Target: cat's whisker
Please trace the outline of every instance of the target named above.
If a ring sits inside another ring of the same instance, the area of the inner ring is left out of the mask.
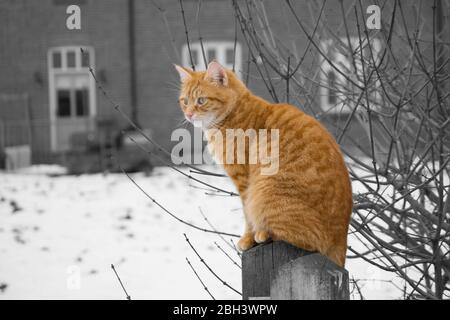
[[[177,128],[183,127],[186,128],[189,123],[186,118],[185,119],[184,117],[180,119],[175,126],[174,129]]]
[[[180,84],[173,82],[165,82],[165,84],[168,88],[173,89],[179,92],[181,89],[181,88]]]

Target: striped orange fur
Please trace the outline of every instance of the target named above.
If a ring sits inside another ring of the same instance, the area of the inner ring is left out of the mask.
[[[241,250],[247,250],[256,244],[270,240],[282,240],[309,251],[317,251],[326,256],[340,266],[344,266],[347,247],[347,236],[352,208],[352,191],[348,172],[338,145],[334,139],[318,121],[289,104],[272,104],[252,94],[233,72],[214,61],[209,64],[207,71],[195,72],[187,68],[176,66],[181,79],[180,105],[189,121],[202,121],[204,129],[215,128],[222,131],[229,129],[279,129],[279,171],[273,175],[260,175],[260,164],[224,164],[224,168],[238,189],[243,205],[246,224],[244,233],[238,244]],[[209,149],[215,153],[215,140],[208,137]],[[220,158],[220,154],[214,154]]]

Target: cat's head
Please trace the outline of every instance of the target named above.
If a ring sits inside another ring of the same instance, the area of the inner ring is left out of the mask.
[[[207,129],[214,127],[226,118],[226,117],[235,107],[239,98],[245,91],[245,86],[236,76],[233,72],[225,68],[216,61],[210,62],[206,71],[192,71],[191,69],[175,65],[175,67],[179,74],[181,83],[181,89],[179,99],[180,106],[187,120],[196,126],[200,126]]]

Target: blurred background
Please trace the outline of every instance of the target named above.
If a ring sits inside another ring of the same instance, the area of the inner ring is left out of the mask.
[[[110,96],[133,121],[148,132],[161,145],[169,150],[173,144],[169,138],[182,119],[177,102],[178,79],[172,63],[204,69],[204,55],[207,62],[216,59],[230,69],[234,69],[256,94],[272,99],[257,69],[263,67],[263,60],[254,61],[238,25],[231,1],[183,1],[183,15],[178,0],[161,1],[129,0],[96,1],[82,0],[78,1],[48,0],[38,2],[22,0],[16,1],[1,0],[0,66],[3,71],[0,80],[0,128],[1,168],[12,168],[32,164],[59,163],[75,173],[104,171],[114,166],[108,156],[117,150],[120,156],[126,157],[128,146],[120,131],[130,129],[130,124],[114,109],[109,100],[103,97],[89,71],[89,66],[94,70],[99,82]],[[278,43],[295,48],[300,60],[302,51],[315,49],[308,43],[306,35],[297,32],[295,20],[286,7],[278,5],[276,1],[265,1],[265,10]],[[321,121],[335,123],[346,120],[338,107],[328,110],[338,102],[334,92],[321,92],[316,85],[310,92],[316,112],[326,111]],[[328,28],[336,27],[342,23],[339,4],[328,3],[325,15]],[[66,22],[71,15],[66,13],[68,6],[74,4],[80,7],[81,29],[67,29]],[[304,24],[314,23],[313,8],[297,0],[294,4]],[[146,168],[145,159],[123,159],[129,169]],[[325,66],[326,62],[313,61],[314,54],[307,54],[305,63],[319,69],[309,71],[312,75]],[[356,120],[352,128],[355,136],[364,137],[364,130]],[[329,70],[332,81],[340,75],[333,70]],[[274,89],[284,85],[284,81],[275,80]],[[186,39],[185,24],[189,33]],[[348,24],[354,20],[350,15]],[[345,5],[351,9],[351,2]],[[426,13],[431,19],[431,11]]]

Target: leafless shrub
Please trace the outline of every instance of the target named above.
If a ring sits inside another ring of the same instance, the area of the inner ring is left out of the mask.
[[[353,236],[359,238],[359,246],[350,249],[350,258],[360,258],[380,268],[397,274],[405,283],[404,298],[441,299],[450,295],[450,243],[449,239],[450,223],[449,171],[450,153],[449,43],[444,42],[443,2],[435,0],[433,4],[417,1],[375,1],[382,9],[381,30],[368,30],[365,21],[367,4],[357,1],[339,1],[342,22],[338,26],[329,24],[324,15],[328,4],[324,1],[285,1],[283,10],[291,35],[297,33],[308,40],[299,53],[295,41],[291,43],[271,26],[266,7],[267,3],[260,0],[232,0],[234,11],[240,25],[244,42],[248,46],[250,61],[274,102],[287,101],[297,105],[320,120],[326,121],[327,117],[342,120],[329,122],[348,160],[354,188],[354,212],[351,224]],[[354,126],[359,126],[365,130],[364,136],[355,136]],[[311,19],[299,16],[299,7],[310,13]]]

